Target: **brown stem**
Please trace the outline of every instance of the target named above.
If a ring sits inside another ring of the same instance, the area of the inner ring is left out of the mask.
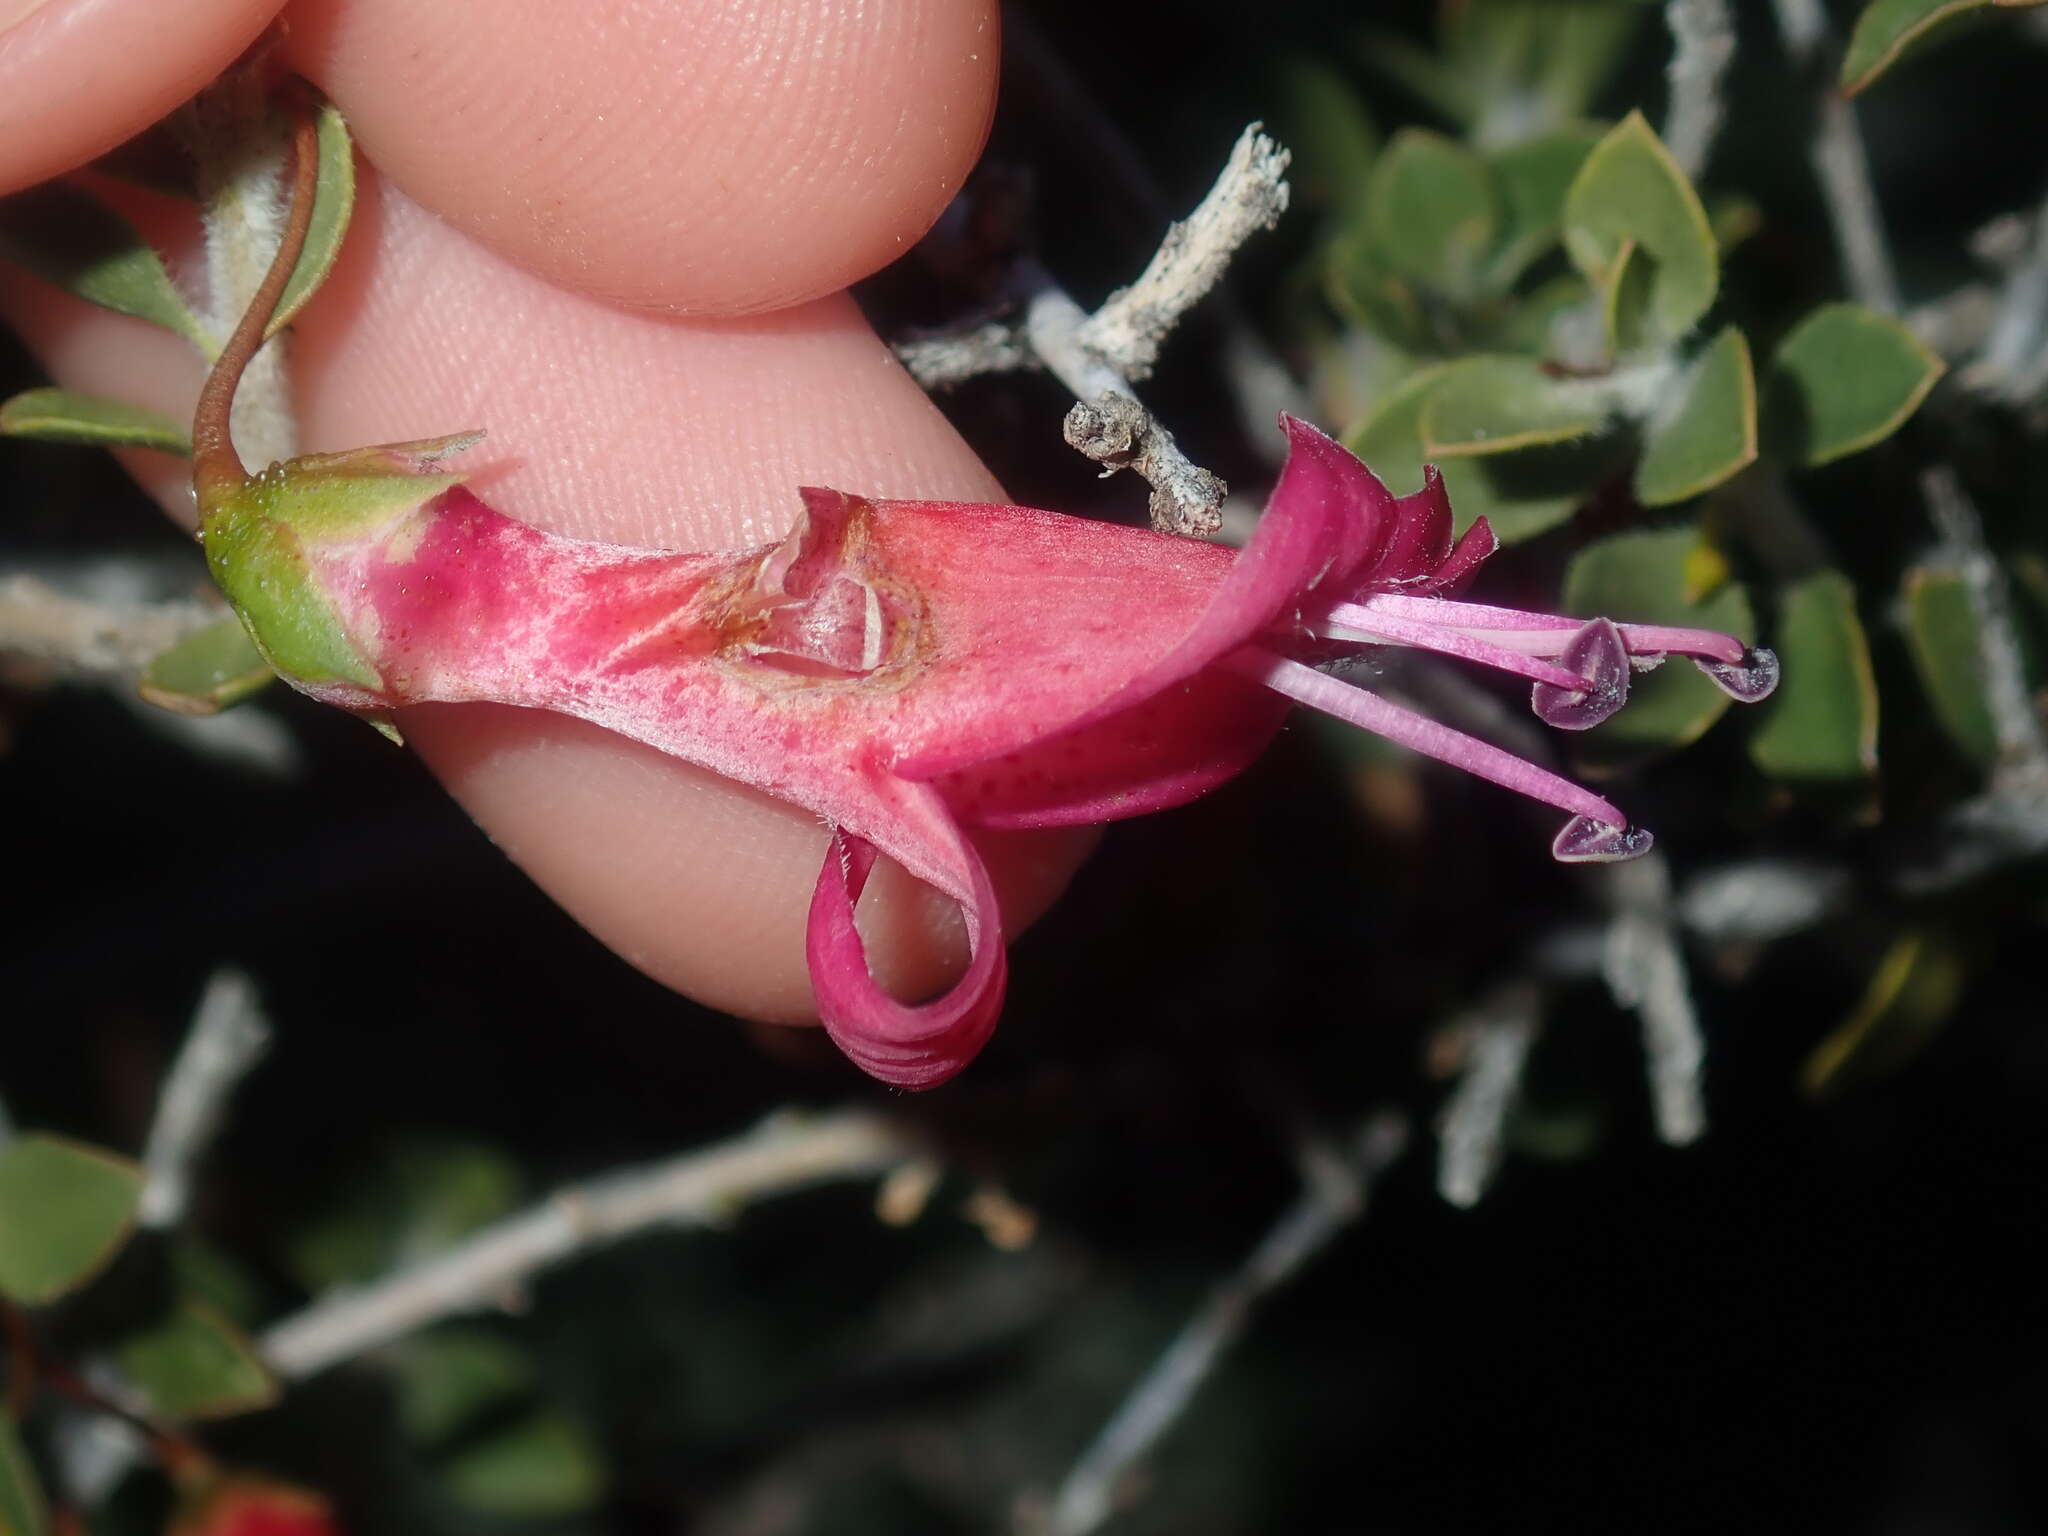
[[[7,1362],[7,1387],[5,1408],[8,1418],[17,1423],[24,1418],[33,1400],[37,1385],[37,1353],[31,1326],[25,1314],[11,1303],[0,1301],[0,1330],[4,1330]]]
[[[293,133],[290,200],[286,228],[272,264],[203,386],[195,413],[193,432],[194,484],[202,509],[249,478],[233,445],[230,424],[233,402],[244,370],[263,343],[266,330],[303,251],[312,216],[318,173],[317,125],[311,113],[301,111]]]

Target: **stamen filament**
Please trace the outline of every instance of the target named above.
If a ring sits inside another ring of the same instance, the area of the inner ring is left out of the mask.
[[[1455,629],[1384,613],[1367,613],[1348,603],[1333,610],[1331,620],[1319,627],[1328,638],[1370,644],[1398,644],[1456,657],[1516,674],[1569,691],[1582,691],[1584,681],[1567,669],[1539,659],[1541,654],[1496,643],[1494,636],[1480,638]],[[1347,609],[1361,617],[1354,619],[1345,614]]]
[[[1558,654],[1585,620],[1443,599],[1377,593],[1356,604],[1341,604],[1332,610],[1332,619],[1366,628],[1385,615],[1448,628],[1484,632],[1492,642],[1536,655]],[[1682,627],[1622,623],[1617,625],[1631,654],[1675,653],[1735,664],[1743,662],[1748,650],[1739,639],[1722,633]],[[1345,610],[1355,610],[1355,615],[1347,618]]]
[[[1577,785],[1493,745],[1457,731],[1291,659],[1277,656],[1256,646],[1245,646],[1225,659],[1234,670],[1291,699],[1529,797],[1619,830],[1628,827],[1628,818],[1612,804]]]

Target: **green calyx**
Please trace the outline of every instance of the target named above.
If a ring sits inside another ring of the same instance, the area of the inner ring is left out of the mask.
[[[432,471],[441,458],[467,447],[479,434],[297,458],[203,497],[201,531],[211,572],[265,659],[286,679],[309,685],[346,683],[380,693],[384,682],[322,584],[313,557],[349,546],[376,545],[400,534],[417,513],[464,477]]]

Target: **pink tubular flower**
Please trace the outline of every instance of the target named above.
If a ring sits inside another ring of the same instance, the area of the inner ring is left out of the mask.
[[[436,466],[471,437],[298,459],[249,477],[228,444],[227,419],[236,383],[297,256],[291,238],[208,383],[195,422],[195,484],[210,567],[279,674],[316,698],[378,715],[415,702],[486,700],[570,713],[811,809],[835,829],[808,913],[807,955],[820,1016],[837,1044],[871,1075],[908,1089],[937,1086],[973,1059],[994,1026],[1005,988],[1005,958],[995,893],[966,827],[1026,828],[1111,821],[1183,803],[1234,775],[1262,750],[1294,700],[1570,812],[1552,851],[1574,861],[1631,858],[1651,843],[1607,800],[1500,749],[1443,727],[1317,669],[1376,645],[1420,646],[1529,677],[1538,716],[1567,730],[1591,727],[1623,703],[1631,670],[1684,653],[1738,699],[1762,698],[1776,681],[1776,658],[1720,633],[1566,619],[1462,603],[1445,596],[1496,548],[1482,520],[1457,541],[1440,478],[1397,499],[1363,463],[1314,428],[1283,417],[1290,455],[1256,534],[1241,551],[1014,506],[868,499],[808,488],[795,527],[779,544],[740,553],[664,554],[559,538],[495,513]],[[872,980],[853,911],[880,852],[962,905],[972,957],[961,981],[936,1001],[906,1006]],[[312,188],[303,131],[292,228],[302,236]]]

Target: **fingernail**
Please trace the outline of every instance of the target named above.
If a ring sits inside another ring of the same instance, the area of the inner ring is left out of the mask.
[[[42,8],[48,0],[0,0],[0,34],[7,32]]]

